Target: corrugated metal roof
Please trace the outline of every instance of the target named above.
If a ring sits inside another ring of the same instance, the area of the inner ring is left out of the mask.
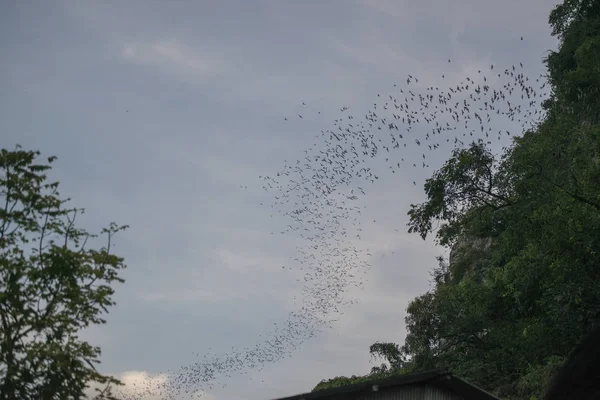
[[[308,400],[319,399],[323,400],[353,399],[377,400],[410,399],[434,399],[455,400],[452,396],[441,397],[440,390],[436,392],[434,388],[444,389],[448,393],[452,393],[465,400],[499,400],[498,398],[483,390],[459,378],[452,375],[448,370],[437,369],[410,374],[401,375],[384,379],[375,379],[371,381],[308,393],[282,398],[275,400]],[[396,390],[406,385],[408,391],[404,394],[410,397],[398,397],[403,391]],[[437,397],[423,397],[425,391],[429,390],[431,395]],[[432,389],[420,389],[416,387],[429,387]],[[374,385],[379,389],[376,393],[373,389]],[[391,392],[392,387],[396,389]],[[419,395],[420,397],[413,397]]]
[[[441,400],[465,400],[462,396],[445,389],[426,383],[424,384],[419,383],[403,386],[390,387],[376,392],[371,391],[370,393],[361,394],[356,397],[356,400]]]

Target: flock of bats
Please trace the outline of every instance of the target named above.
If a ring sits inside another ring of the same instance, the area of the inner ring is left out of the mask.
[[[225,355],[206,354],[196,362],[168,373],[166,381],[141,387],[133,386],[115,390],[117,395],[125,400],[157,398],[166,399],[197,398],[217,385],[225,386],[221,379],[237,374],[260,370],[266,365],[288,357],[304,342],[330,326],[342,307],[352,302],[344,296],[350,288],[363,286],[362,276],[369,271],[369,249],[359,246],[362,231],[360,198],[367,195],[368,185],[376,182],[383,174],[427,168],[432,160],[446,160],[451,150],[481,139],[488,144],[533,128],[544,117],[541,103],[549,96],[549,86],[544,75],[530,79],[524,73],[523,64],[502,68],[492,65],[459,82],[450,83],[444,91],[438,85],[428,86],[416,76],[409,75],[401,82],[390,85],[389,93],[378,93],[370,110],[353,115],[346,106],[340,108],[340,116],[332,121],[332,125],[315,136],[314,144],[304,150],[302,156],[293,162],[286,162],[282,169],[270,176],[259,176],[264,190],[273,195],[273,203],[264,205],[287,218],[289,225],[271,235],[294,235],[301,243],[293,267],[281,267],[303,274],[302,298],[297,311],[290,313],[284,324],[276,324],[272,331],[262,335],[263,340],[252,348],[234,349]],[[294,117],[283,117],[283,123],[288,124],[296,120],[309,120],[317,111],[302,103],[303,112]],[[440,75],[441,84],[451,81],[448,76]],[[383,168],[374,166],[373,159],[378,159]]]

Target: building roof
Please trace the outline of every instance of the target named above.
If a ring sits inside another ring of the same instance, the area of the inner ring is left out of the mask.
[[[412,384],[430,384],[442,388],[459,395],[466,400],[501,400],[491,394],[455,376],[447,370],[443,369],[435,369],[416,373],[400,375],[392,377],[364,382],[328,389],[301,394],[278,399],[275,400],[302,400],[325,399],[333,399],[344,398],[351,394],[355,394],[366,393],[374,391],[374,385],[378,389],[389,388]]]

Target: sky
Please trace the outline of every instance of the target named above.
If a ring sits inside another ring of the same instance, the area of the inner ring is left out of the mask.
[[[505,1],[477,0],[434,1],[334,0],[325,1],[243,0],[112,1],[58,0],[0,3],[0,148],[14,148],[15,144],[59,157],[50,177],[61,182],[62,193],[88,212],[79,222],[93,232],[113,221],[131,226],[116,237],[115,251],[126,258],[125,284],[119,285],[106,325],[84,331],[84,338],[102,347],[101,371],[121,378],[127,383],[166,379],[164,373],[192,363],[202,354],[225,355],[234,347],[250,347],[300,306],[292,299],[302,290],[296,276],[280,268],[296,257],[296,238],[270,234],[289,223],[266,206],[274,194],[263,190],[260,176],[276,174],[287,161],[301,159],[321,129],[331,128],[343,105],[361,117],[378,96],[411,73],[425,85],[456,82],[493,62],[504,68],[521,61],[532,77],[544,71],[541,60],[556,44],[546,20],[556,0]],[[447,251],[406,232],[408,205],[425,200],[421,182],[432,172],[408,170],[394,174],[383,174],[362,200],[364,221],[378,221],[363,225],[362,240],[371,249],[363,287],[347,293],[358,302],[345,307],[337,322],[304,343],[287,358],[241,375],[220,377],[205,399],[268,399],[309,391],[322,379],[342,375],[365,374],[371,367],[367,348],[376,341],[403,342],[405,309],[409,301],[430,288],[430,271]],[[448,156],[441,153],[431,166],[439,166]]]

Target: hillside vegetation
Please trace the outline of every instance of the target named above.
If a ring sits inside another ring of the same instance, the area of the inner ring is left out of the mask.
[[[442,260],[434,270],[435,288],[411,301],[407,309],[406,323],[407,335],[403,344],[376,343],[369,348],[371,353],[384,361],[365,376],[338,377],[320,382],[315,390],[343,385],[380,376],[441,367],[449,368],[457,375],[505,399],[540,399],[551,377],[577,343],[600,320],[600,155],[600,1],[566,0],[550,12],[549,22],[560,43],[557,51],[551,52],[545,61],[552,95],[544,105],[547,117],[536,129],[514,139],[513,145],[497,158],[482,141],[454,152],[449,160],[425,182],[426,202],[411,206],[409,230],[425,238],[433,233],[441,245],[466,248],[450,265]],[[464,246],[484,240],[487,246]],[[432,232],[439,219],[442,228]]]

